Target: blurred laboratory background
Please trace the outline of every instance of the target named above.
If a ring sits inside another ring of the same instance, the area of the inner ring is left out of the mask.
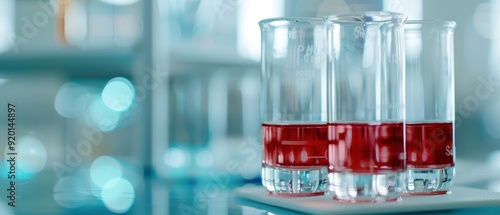
[[[457,21],[455,37],[456,134],[457,178],[455,183],[500,192],[500,24],[500,0],[404,0],[116,0],[0,0],[0,139],[7,140],[7,103],[16,105],[16,208],[8,206],[7,194],[9,165],[7,161],[7,144],[2,143],[0,206],[1,214],[266,214],[265,209],[241,205],[232,196],[233,187],[259,185],[261,160],[259,100],[260,84],[260,31],[257,23],[261,19],[280,16],[309,16],[322,17],[329,14],[381,10],[401,12],[413,19],[436,19]]]

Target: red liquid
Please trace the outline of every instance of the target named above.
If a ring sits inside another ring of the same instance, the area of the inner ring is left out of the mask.
[[[298,167],[296,168],[311,166],[328,166],[328,124],[262,124],[263,155],[263,164],[265,165],[277,167]]]
[[[399,123],[381,123],[377,124],[369,123],[336,123],[330,124],[330,130],[329,134],[332,142],[330,146],[329,166],[329,170],[342,171],[350,171],[356,173],[376,173],[386,171],[404,171],[404,122]]]
[[[454,166],[453,137],[453,124],[450,122],[445,122],[443,123],[411,123],[406,125],[406,149],[407,151],[406,160],[408,168],[440,168],[450,166]]]

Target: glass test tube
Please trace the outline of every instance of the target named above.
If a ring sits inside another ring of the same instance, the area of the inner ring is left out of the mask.
[[[399,200],[404,190],[405,140],[404,126],[405,110],[404,105],[405,99],[404,33],[403,24],[407,17],[403,14],[380,11],[370,11],[364,13],[326,16],[324,20],[327,28],[329,87],[331,106],[329,124],[329,138],[331,142],[329,146],[329,166],[330,184],[335,199],[348,202],[382,202]]]
[[[430,20],[420,20],[416,21],[407,21],[405,25],[406,65],[406,121],[406,162],[407,166],[405,182],[407,194],[444,194],[448,192],[453,181],[455,173],[454,165],[455,161],[454,132],[454,116],[455,110],[454,103],[454,49],[453,42],[455,22]]]
[[[320,18],[284,18],[263,19],[259,24],[261,29],[262,47],[261,64],[262,68],[261,109],[263,153],[262,168],[262,183],[271,194],[277,194],[295,196],[322,195],[328,188],[327,156],[328,148],[326,55],[325,32],[324,24]]]

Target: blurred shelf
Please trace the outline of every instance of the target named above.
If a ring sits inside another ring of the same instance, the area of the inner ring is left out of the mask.
[[[177,66],[182,66],[184,70],[187,67],[212,67],[210,66],[219,67],[257,67],[261,64],[259,62],[241,57],[237,52],[234,45],[220,45],[207,47],[197,46],[192,43],[184,42],[179,42],[177,43],[170,44],[170,56],[169,60],[172,65],[173,71],[174,73]]]
[[[85,50],[58,50],[39,52],[7,53],[0,54],[0,73],[10,72],[14,72],[18,73],[49,69],[55,71],[59,71],[72,76],[98,76],[121,75],[130,74],[134,60],[134,56],[130,48],[112,48],[107,49]]]

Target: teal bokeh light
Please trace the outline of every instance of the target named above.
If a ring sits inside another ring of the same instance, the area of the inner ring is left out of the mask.
[[[99,95],[92,103],[89,108],[89,116],[90,122],[89,122],[91,126],[102,131],[110,131],[115,129],[118,124],[121,117],[121,113],[113,110],[106,106],[102,99]]]
[[[122,177],[122,167],[118,161],[114,158],[109,156],[99,156],[92,164],[90,170],[90,177],[93,184],[97,186],[98,189],[103,189],[106,183],[112,179],[118,177]]]
[[[107,83],[102,92],[102,99],[105,105],[111,110],[120,112],[125,111],[130,107],[135,97],[135,91],[134,87],[130,81],[126,79],[121,77],[117,77],[112,79]]]
[[[101,196],[105,206],[111,211],[115,213],[124,213],[128,211],[132,205],[135,199],[135,193],[134,189],[132,185],[128,180],[121,178],[113,178],[106,183],[102,189]]]

